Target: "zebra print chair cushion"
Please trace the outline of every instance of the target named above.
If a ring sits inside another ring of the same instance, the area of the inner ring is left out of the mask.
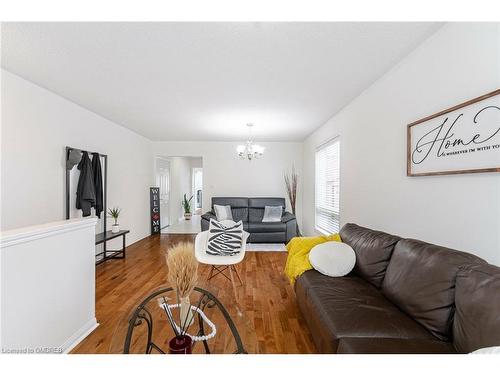
[[[209,229],[206,253],[210,255],[214,255],[231,256],[240,253],[242,244],[243,232],[243,226],[242,221],[226,226],[219,222],[211,219]]]

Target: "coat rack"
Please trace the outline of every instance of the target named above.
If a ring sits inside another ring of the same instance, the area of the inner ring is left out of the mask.
[[[103,181],[104,179],[103,200],[103,209],[104,215],[106,215],[107,209],[107,155],[99,153],[97,153],[99,156],[104,158],[104,174]],[[70,174],[71,170],[66,169],[66,219],[70,219]],[[82,153],[86,151],[76,148],[66,146],[66,156],[65,161],[69,160],[69,155],[71,150],[82,152]],[[105,221],[106,216],[104,216],[104,232],[106,232],[106,219]],[[94,153],[96,152],[87,151],[90,154]]]
[[[108,166],[107,164],[108,156],[104,154],[98,153],[99,157],[104,157],[103,196],[103,232],[96,234],[95,245],[102,244],[103,246],[103,252],[96,254],[96,257],[103,256],[100,260],[95,263],[98,264],[110,259],[114,259],[125,258],[125,236],[130,230],[121,230],[117,233],[107,233],[107,222],[106,218],[107,212],[107,172]],[[66,169],[66,176],[65,180],[66,192],[66,219],[70,219],[70,192],[71,186],[70,182],[71,177],[70,170]],[[123,235],[123,243],[122,250],[107,250],[106,242]],[[66,146],[66,155],[65,160],[68,161],[71,150],[82,152],[86,151],[76,148]],[[90,155],[91,154],[96,152],[87,151]]]

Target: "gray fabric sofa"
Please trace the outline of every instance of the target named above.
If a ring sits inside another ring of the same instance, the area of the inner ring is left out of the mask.
[[[256,243],[288,243],[290,239],[296,236],[296,230],[297,226],[295,216],[289,212],[285,211],[285,198],[257,198],[235,197],[214,197],[211,204],[212,210],[202,215],[201,224],[201,230],[204,231],[208,230],[211,217],[216,220],[215,212],[213,208],[214,204],[221,205],[230,205],[234,221],[243,221],[244,230],[251,234],[247,242]],[[265,206],[283,206],[283,214],[280,222],[272,223],[262,223]]]

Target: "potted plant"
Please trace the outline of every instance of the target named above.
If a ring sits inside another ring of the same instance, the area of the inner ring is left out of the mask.
[[[184,211],[184,216],[185,220],[190,220],[192,216],[191,209],[191,202],[193,198],[193,194],[188,200],[186,194],[184,194],[182,203]]]
[[[112,233],[116,233],[120,231],[120,227],[118,223],[118,218],[121,212],[121,209],[118,207],[113,207],[108,210],[108,214],[110,218],[111,218],[114,220],[114,224],[112,226]]]

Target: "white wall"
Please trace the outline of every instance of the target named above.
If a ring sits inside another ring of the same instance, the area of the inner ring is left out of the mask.
[[[202,168],[203,166],[203,159],[200,157],[191,157],[190,160],[190,167],[193,168]]]
[[[203,207],[207,210],[210,206],[211,198],[215,196],[281,197],[286,197],[283,174],[287,170],[294,164],[297,171],[300,175],[300,181],[302,181],[302,143],[296,142],[256,142],[267,148],[262,159],[250,161],[239,159],[236,153],[237,142],[154,142],[154,154],[158,156],[201,156],[203,160]],[[301,190],[299,185],[297,204],[297,214],[300,225],[302,200]]]
[[[474,253],[493,263],[500,264],[500,176],[496,173],[406,178],[406,124],[491,91],[500,87],[500,24],[459,23],[446,25],[308,138],[304,144],[304,192],[303,207],[306,233],[314,234],[314,153],[317,146],[335,136],[341,136],[341,224],[351,222],[407,237],[411,237]]]
[[[154,165],[150,141],[67,100],[2,69],[1,105],[2,109],[1,150],[1,229],[4,230],[65,219],[65,145],[98,152],[108,155],[108,207],[120,206],[123,210],[119,221],[122,227],[132,230],[127,239],[129,244],[148,235],[150,230],[149,215],[149,187],[154,184]]]
[[[55,353],[68,352],[98,326],[95,316],[95,267],[94,251],[96,218],[87,218],[62,221],[4,232],[1,233],[1,270],[0,274],[2,297],[1,295],[0,344],[3,352],[28,350],[33,353],[43,353],[43,348],[57,350]]]

